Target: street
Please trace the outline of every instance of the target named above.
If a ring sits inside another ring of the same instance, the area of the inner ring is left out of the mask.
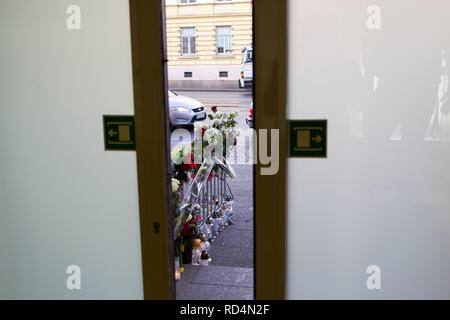
[[[205,90],[201,91],[185,90],[172,90],[177,93],[181,95],[193,98],[200,101],[208,108],[212,106],[215,106],[227,108],[242,109],[248,109],[252,101],[252,91],[237,90],[221,91],[211,91]]]

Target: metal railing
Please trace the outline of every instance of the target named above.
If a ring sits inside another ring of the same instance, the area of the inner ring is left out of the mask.
[[[225,159],[222,161],[214,155],[211,158],[205,159],[202,165],[191,183],[185,186],[186,191],[180,206],[181,218],[175,226],[174,235],[176,240],[181,226],[188,216],[196,210],[196,214],[200,215],[201,219],[198,223],[199,228],[209,235],[208,238],[215,238],[216,234],[223,225],[234,224],[233,218],[234,214],[232,209],[233,195],[227,180],[229,176],[235,177],[235,174],[231,166],[227,165]],[[212,227],[207,225],[208,220],[214,220],[215,223],[209,223],[209,225],[213,225],[212,230],[206,229]],[[220,214],[220,223],[216,221],[219,220],[218,214]]]

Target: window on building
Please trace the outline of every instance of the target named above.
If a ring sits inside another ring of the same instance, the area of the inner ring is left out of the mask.
[[[195,0],[180,0],[180,2],[181,4],[194,3],[197,1]]]
[[[196,54],[195,33],[195,28],[193,27],[188,27],[186,28],[181,28],[181,51],[182,55],[194,55]]]
[[[226,71],[220,71],[219,73],[219,77],[228,77],[228,72]]]
[[[184,72],[184,77],[187,78],[192,78],[193,74],[192,72]]]
[[[216,51],[217,55],[230,55],[232,52],[232,41],[231,26],[219,26],[221,27],[216,27]]]
[[[233,0],[216,0],[216,2],[230,2]]]

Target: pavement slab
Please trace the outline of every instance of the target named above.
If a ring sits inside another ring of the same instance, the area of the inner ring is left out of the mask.
[[[191,283],[198,284],[206,284],[226,286],[231,286],[246,287],[253,288],[254,277],[253,268],[228,267],[226,266],[209,266],[205,267],[201,266],[198,266],[199,270]]]
[[[247,287],[241,287],[227,286],[204,284],[184,284],[177,287],[177,300],[245,300],[253,300],[254,294],[254,289]]]

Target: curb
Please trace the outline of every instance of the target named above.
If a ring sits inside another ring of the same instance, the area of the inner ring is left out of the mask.
[[[170,88],[169,90],[177,92],[177,91],[186,92],[197,92],[195,91],[202,92],[227,92],[246,93],[253,93],[253,91],[252,90],[240,89],[195,89],[189,88],[184,89],[178,88]]]

